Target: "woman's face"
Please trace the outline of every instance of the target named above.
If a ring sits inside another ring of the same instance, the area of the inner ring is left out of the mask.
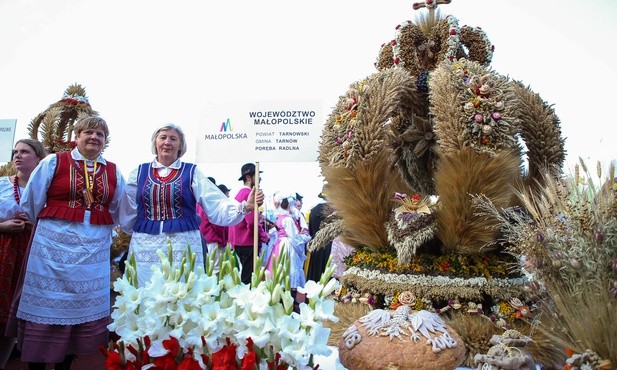
[[[40,161],[35,152],[34,149],[27,144],[22,142],[20,142],[15,145],[13,152],[13,163],[17,171],[24,173],[29,175],[36,167]]]
[[[177,159],[181,146],[181,139],[179,133],[174,129],[160,131],[157,135],[155,145],[157,153],[157,157],[163,156],[170,157]]]
[[[85,129],[75,136],[75,141],[79,152],[87,158],[93,160],[97,158],[104,148],[106,139],[104,130],[98,127],[96,128],[89,128]]]

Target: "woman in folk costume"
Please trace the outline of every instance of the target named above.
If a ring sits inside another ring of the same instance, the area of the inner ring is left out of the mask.
[[[19,276],[24,260],[28,242],[31,236],[32,224],[23,210],[19,205],[21,196],[33,170],[46,155],[46,151],[42,143],[33,139],[23,139],[17,141],[13,149],[12,163],[16,171],[16,175],[0,177],[0,368],[4,368],[15,344],[15,339],[4,336],[5,329],[11,304]]]
[[[122,225],[125,231],[132,233],[129,249],[129,254],[133,253],[137,264],[138,285],[143,286],[150,280],[153,268],[160,266],[160,259],[156,252],[159,248],[166,254],[169,241],[172,247],[173,263],[180,264],[188,245],[196,256],[196,266],[203,264],[204,259],[199,228],[200,224],[196,209],[197,203],[201,206],[211,223],[223,226],[235,225],[243,219],[245,214],[253,211],[255,199],[259,205],[263,202],[263,193],[252,190],[247,201],[239,202],[224,195],[194,164],[181,161],[180,157],[185,154],[187,147],[183,130],[175,124],[167,124],[156,130],[152,136],[152,151],[156,156],[152,162],[142,164],[132,171],[127,181],[126,200],[122,206]]]
[[[271,272],[274,258],[279,258],[279,255],[283,249],[288,253],[290,264],[290,270],[289,275],[291,288],[295,291],[299,287],[304,287],[306,280],[303,268],[306,257],[304,245],[311,239],[307,232],[300,232],[291,212],[292,207],[288,198],[281,199],[280,207],[282,211],[278,215],[276,220],[277,236],[277,240],[272,250],[267,257],[266,269]]]
[[[30,370],[45,369],[46,363],[55,363],[54,370],[69,369],[75,356],[95,353],[108,342],[108,329],[110,309],[110,248],[112,241],[112,230],[117,222],[119,203],[124,191],[124,179],[114,164],[104,159],[101,154],[108,141],[109,132],[107,124],[101,117],[86,117],[78,120],[74,128],[76,148],[71,151],[60,152],[46,157],[33,172],[21,198],[21,204],[31,221],[37,220],[32,240],[28,250],[26,268],[22,274],[23,284],[17,293],[7,327],[7,333],[16,332],[22,361],[27,362]],[[16,320],[11,316],[17,304]]]

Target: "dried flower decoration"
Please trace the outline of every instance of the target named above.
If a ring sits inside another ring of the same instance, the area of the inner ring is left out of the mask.
[[[418,158],[422,157],[426,154],[434,151],[434,147],[436,143],[436,137],[433,131],[432,123],[430,119],[425,119],[414,117],[413,123],[403,134],[403,141],[409,141],[413,146],[413,154]]]
[[[505,331],[502,335],[494,335],[490,340],[491,347],[486,354],[477,353],[474,357],[474,361],[478,369],[490,369],[497,368],[505,370],[512,369],[535,369],[536,365],[535,361],[527,349],[523,348],[529,343],[532,342],[531,338],[525,336],[515,330],[510,329]]]
[[[406,305],[415,305],[416,303],[416,297],[412,292],[408,291],[404,291],[399,294],[398,298],[398,302],[401,304]]]
[[[500,75],[476,62],[461,58],[450,64],[444,64],[443,67],[448,79],[455,85],[460,92],[459,96],[461,112],[460,119],[461,127],[464,127],[464,146],[468,146],[479,152],[494,154],[500,150],[516,148],[517,143],[515,137],[516,128],[518,124],[518,120],[512,110],[511,104],[506,104],[509,91],[508,79]],[[443,138],[450,136],[440,120],[436,118],[434,130],[438,137]],[[458,145],[446,150],[459,150]]]
[[[70,104],[75,105],[84,104],[88,106],[90,106],[89,101],[87,97],[85,94],[78,92],[65,92],[62,98],[59,102],[67,103]]]
[[[423,197],[418,194],[414,194],[410,197],[405,194],[396,192],[394,195],[393,200],[400,205],[399,209],[404,212],[415,214],[432,214],[430,207],[429,208],[430,201],[428,197]]]
[[[566,354],[570,357],[566,360],[566,364],[564,365],[564,369],[571,370],[594,369],[602,370],[606,370],[613,369],[613,365],[611,360],[603,359],[595,352],[591,350],[586,350],[582,353],[576,353],[570,349],[566,349]]]
[[[397,259],[399,264],[408,264],[413,258],[419,247],[433,238],[435,234],[435,227],[434,216],[431,212],[428,198],[422,198],[419,194],[415,194],[410,197],[405,194],[395,192],[393,200],[400,205],[392,210],[389,220],[385,224],[389,241],[394,247],[397,252]]]

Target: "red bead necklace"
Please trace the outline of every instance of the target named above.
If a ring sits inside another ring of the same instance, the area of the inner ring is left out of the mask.
[[[164,183],[167,182],[168,182],[173,179],[176,175],[178,171],[178,169],[171,169],[169,174],[165,176],[160,176],[157,168],[153,168],[153,174],[155,178],[159,181]]]
[[[16,176],[15,174],[13,183],[14,193],[14,197],[15,199],[18,204],[20,203],[20,190],[19,186],[18,181],[19,180],[17,174]]]

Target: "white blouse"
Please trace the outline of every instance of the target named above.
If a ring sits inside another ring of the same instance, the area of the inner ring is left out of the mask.
[[[208,179],[198,167],[196,166],[191,187],[191,188],[198,204],[203,208],[209,220],[214,224],[224,226],[231,226],[240,222],[244,217],[246,213],[245,206],[245,202],[240,203],[233,198],[229,198],[222,193],[219,188]],[[131,234],[137,216],[138,176],[139,166],[130,172],[127,182],[125,200],[121,205],[120,216],[120,223],[124,231]],[[180,158],[169,166],[165,166],[154,159],[152,163],[152,167],[157,169],[158,173],[162,177],[166,176],[174,169],[179,169],[182,164]],[[163,221],[161,221],[161,231],[163,226]]]

